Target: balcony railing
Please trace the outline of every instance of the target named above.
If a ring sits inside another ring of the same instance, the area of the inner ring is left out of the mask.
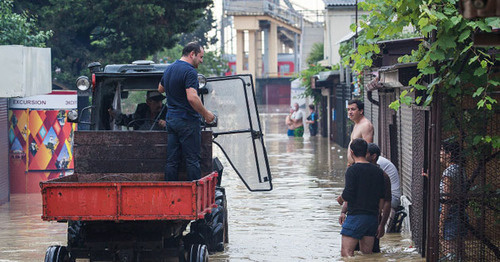
[[[271,1],[267,0],[224,0],[224,9],[227,15],[246,15],[250,16],[255,15],[267,15],[282,21],[288,24],[297,28],[301,28],[302,15],[294,11],[276,4]]]

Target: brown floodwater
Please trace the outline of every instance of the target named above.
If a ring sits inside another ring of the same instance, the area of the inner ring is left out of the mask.
[[[234,171],[226,167],[224,171],[223,184],[227,194],[229,225],[229,242],[224,251],[209,256],[211,261],[340,261],[341,228],[338,222],[340,208],[335,199],[342,191],[344,185],[345,159],[346,151],[326,138],[320,137],[309,137],[306,129],[304,138],[290,138],[286,136],[286,128],[284,122],[286,108],[262,107],[261,118],[272,175],[274,189],[269,192],[249,192]],[[11,196],[10,202],[0,206],[0,262],[15,261],[43,261],[46,248],[51,245],[66,245],[66,224],[41,221],[41,196],[37,194],[16,194]],[[409,237],[398,233],[385,235],[381,240],[381,253],[369,255],[355,254],[354,261],[424,261],[416,251]]]

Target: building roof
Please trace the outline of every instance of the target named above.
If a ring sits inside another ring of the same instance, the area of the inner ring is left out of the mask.
[[[326,7],[343,6],[355,6],[356,2],[364,2],[364,0],[357,0],[359,1],[353,0],[323,0],[325,4]]]
[[[356,34],[355,32],[351,32],[349,33],[340,39],[339,41],[335,42],[335,45],[342,44],[340,43],[345,42],[351,40]],[[362,31],[363,29],[359,27],[358,26],[357,31],[358,33]]]

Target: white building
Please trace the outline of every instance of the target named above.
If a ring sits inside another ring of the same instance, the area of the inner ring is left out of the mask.
[[[26,47],[18,45],[2,45],[0,49],[0,78],[2,82],[0,85],[0,205],[9,201],[10,188],[9,185],[9,170],[8,166],[9,152],[9,142],[8,103],[8,98],[17,97],[22,97],[50,93],[52,87],[51,78],[51,53],[49,48]]]
[[[368,12],[359,10],[356,4],[365,0],[324,0],[326,9],[325,20],[324,53],[325,59],[328,65],[340,64],[341,59],[339,54],[340,40],[347,35],[354,32],[350,28],[351,24],[355,24],[358,18],[358,25],[360,17]]]

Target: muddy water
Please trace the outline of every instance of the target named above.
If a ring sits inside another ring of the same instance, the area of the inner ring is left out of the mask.
[[[344,184],[345,158],[345,149],[321,137],[308,137],[307,129],[305,138],[287,138],[284,123],[285,114],[277,108],[261,108],[263,129],[273,177],[274,190],[270,192],[249,192],[233,171],[226,167],[223,181],[227,194],[229,213],[229,242],[225,251],[209,256],[212,261],[340,261],[340,227],[337,221],[340,209],[334,198],[341,193]],[[66,245],[66,224],[41,221],[41,197],[37,195],[12,195],[10,203],[0,206],[0,262],[13,261],[43,261],[46,248],[51,245]],[[381,241],[382,254],[366,255],[356,254],[355,261],[423,261],[415,251],[410,240],[400,234],[386,234]]]
[[[225,252],[210,256],[213,261],[334,261],[341,260],[340,251],[341,239],[340,232],[341,228],[338,221],[341,206],[334,200],[342,191],[344,184],[344,174],[346,167],[346,150],[322,137],[309,137],[306,129],[304,138],[290,138],[286,136],[286,128],[284,122],[287,108],[260,108],[261,117],[272,175],[274,189],[270,192],[249,192],[235,175],[225,173],[223,180],[227,193],[229,213],[229,242]],[[381,254],[365,255],[356,252],[356,261],[423,261],[421,257],[414,249],[410,240],[400,234],[386,234],[381,241]]]

